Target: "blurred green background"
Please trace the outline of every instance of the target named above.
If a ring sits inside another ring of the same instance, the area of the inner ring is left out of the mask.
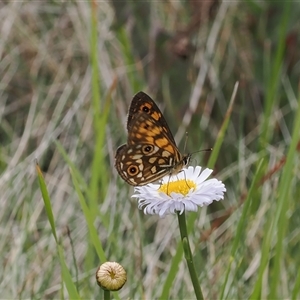
[[[36,158],[44,174],[50,197],[57,231],[67,266],[83,299],[99,297],[101,293],[94,279],[96,268],[101,263],[90,237],[87,219],[95,226],[107,259],[121,263],[128,272],[128,281],[119,294],[120,299],[148,299],[161,298],[179,239],[178,226],[175,215],[160,219],[156,216],[144,216],[131,196],[132,190],[118,176],[114,168],[114,153],[117,147],[126,141],[126,113],[133,95],[141,90],[149,94],[162,109],[181,151],[192,152],[211,147],[220,139],[222,145],[214,167],[214,176],[226,183],[227,192],[224,200],[198,212],[191,237],[195,258],[204,295],[208,299],[282,298],[295,299],[300,298],[299,251],[300,228],[299,145],[299,130],[297,110],[299,105],[300,45],[300,4],[296,1],[112,1],[4,1],[0,3],[0,192],[0,261],[2,268],[0,279],[1,298],[25,298],[40,299],[69,298],[62,284],[60,263],[39,187],[35,166]],[[170,299],[192,299],[194,295],[185,262],[182,258],[168,292]],[[84,216],[70,173],[70,168],[80,174],[80,187],[90,210],[89,217]],[[194,154],[191,164],[206,167],[211,153]],[[237,81],[238,88],[232,110],[227,111]],[[223,140],[219,133],[226,116],[229,121]],[[187,148],[183,150],[186,134],[188,132]]]

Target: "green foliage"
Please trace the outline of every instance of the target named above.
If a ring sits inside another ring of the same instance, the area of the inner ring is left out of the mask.
[[[1,234],[0,245],[1,261],[0,289],[2,298],[73,298],[92,299],[103,295],[95,281],[96,268],[106,260],[119,262],[127,272],[127,284],[112,296],[117,299],[194,298],[194,293],[183,254],[176,215],[160,219],[156,216],[145,216],[138,208],[130,187],[120,179],[114,168],[114,154],[117,147],[126,141],[126,114],[132,96],[140,90],[145,91],[160,105],[180,148],[184,152],[185,136],[188,131],[187,153],[213,147],[213,152],[200,152],[193,155],[191,164],[214,168],[214,176],[225,183],[227,190],[224,200],[187,215],[187,227],[194,261],[205,299],[285,298],[298,299],[300,295],[299,254],[300,219],[299,150],[300,131],[299,80],[299,5],[293,2],[253,1],[219,3],[211,1],[97,2],[48,2],[44,6],[34,2],[9,1],[0,5],[1,42],[0,171]]]

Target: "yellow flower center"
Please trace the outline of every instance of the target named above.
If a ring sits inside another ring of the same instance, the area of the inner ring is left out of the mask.
[[[188,194],[191,189],[195,189],[196,187],[196,185],[194,181],[183,179],[185,180],[181,180],[169,182],[162,185],[161,186],[158,191],[167,194],[169,197],[172,192],[179,193],[185,196]]]

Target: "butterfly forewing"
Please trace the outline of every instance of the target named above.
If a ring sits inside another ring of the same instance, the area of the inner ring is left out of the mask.
[[[176,145],[176,143],[173,136],[171,131],[163,115],[158,107],[155,103],[148,95],[143,92],[138,92],[133,98],[130,106],[127,121],[127,129],[129,133],[132,125],[132,121],[137,118],[139,118],[140,114],[138,113],[145,113],[149,115],[156,123],[160,125],[163,131],[167,134],[170,141],[175,145]]]

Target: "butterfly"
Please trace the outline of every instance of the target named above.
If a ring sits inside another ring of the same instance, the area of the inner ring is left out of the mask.
[[[176,175],[180,170],[190,162],[191,154],[184,155],[180,153],[169,127],[161,111],[152,99],[145,92],[138,92],[133,98],[129,110],[127,122],[127,127],[128,135],[127,144],[122,145],[117,149],[115,157],[115,167],[122,178],[129,184],[133,186],[141,186],[158,180],[167,175]]]

